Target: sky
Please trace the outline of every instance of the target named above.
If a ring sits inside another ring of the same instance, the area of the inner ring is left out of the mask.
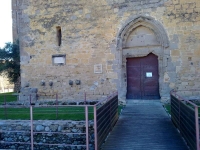
[[[12,23],[11,6],[11,0],[0,0],[0,47],[3,48],[7,42],[12,42]]]

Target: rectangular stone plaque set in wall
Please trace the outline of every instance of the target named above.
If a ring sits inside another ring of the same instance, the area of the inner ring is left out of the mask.
[[[55,65],[65,65],[66,63],[66,55],[53,55],[52,58],[52,64]]]
[[[94,67],[94,72],[95,74],[99,74],[102,73],[102,64],[95,64]]]

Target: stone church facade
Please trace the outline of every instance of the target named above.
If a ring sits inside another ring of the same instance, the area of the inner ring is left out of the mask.
[[[88,99],[97,99],[107,95],[110,91],[118,90],[119,99],[124,102],[126,98],[135,99],[155,99],[168,100],[171,89],[182,90],[200,89],[200,0],[192,0],[188,1],[184,0],[12,0],[13,30],[13,36],[15,40],[19,39],[21,51],[21,82],[22,92],[27,88],[36,88],[38,92],[38,96],[54,97],[56,93],[63,99],[75,100],[79,98],[81,93],[87,92]]]

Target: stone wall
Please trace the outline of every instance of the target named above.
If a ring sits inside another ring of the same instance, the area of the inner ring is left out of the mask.
[[[34,145],[34,149],[36,150],[47,149],[58,150],[56,149],[62,150],[66,149],[71,150],[85,150],[85,146],[76,146],[79,145],[85,145],[86,141],[85,135],[80,134],[85,132],[85,123],[81,121],[52,121],[48,120],[50,121],[34,121],[34,126],[33,128],[34,132],[47,132],[45,133],[34,133],[34,143],[38,143],[42,145]],[[28,121],[11,121],[5,120],[7,121],[1,121],[0,124],[0,141],[11,142],[21,142],[30,143],[31,139],[30,128],[30,122]],[[21,150],[30,149],[30,145],[28,144],[0,144],[0,149],[16,149]],[[90,150],[94,150],[94,137],[93,122],[89,120],[89,138]],[[73,146],[66,146],[62,145],[56,146],[45,145],[45,143],[54,144],[58,144],[75,145]],[[17,132],[10,132],[12,131],[19,131]],[[68,134],[70,133],[75,133],[73,134]]]
[[[198,0],[135,0],[103,0],[99,1],[95,0],[35,0],[13,0],[13,35],[15,39],[19,38],[21,51],[21,86],[24,87],[28,85],[33,88],[38,88],[38,95],[52,96],[58,93],[64,99],[77,99],[78,93],[87,91],[92,98],[98,98],[109,93],[109,91],[118,89],[119,93],[119,98],[123,101],[126,97],[126,73],[123,68],[125,63],[122,58],[123,48],[120,50],[118,42],[127,34],[122,32],[129,24],[134,22],[138,18],[143,18],[144,22],[152,23],[152,28],[157,26],[157,29],[152,30],[156,35],[160,35],[161,29],[167,34],[165,40],[168,45],[162,45],[161,40],[164,36],[157,36],[157,40],[160,50],[156,53],[156,47],[151,48],[149,45],[132,47],[132,57],[146,56],[149,51],[159,55],[159,70],[160,94],[162,99],[168,99],[170,90],[175,89],[179,90],[198,89],[200,88],[199,76],[200,72],[199,68],[200,64],[199,58],[200,54],[200,1]],[[58,40],[59,36],[57,28],[61,28],[61,44],[59,47]],[[54,63],[54,56],[63,56],[62,60],[57,58],[58,65]],[[76,84],[75,80],[81,80],[80,84]],[[94,66],[97,67],[97,73],[94,73]],[[70,80],[73,81],[73,85],[68,84]],[[144,55],[142,51],[145,51]]]

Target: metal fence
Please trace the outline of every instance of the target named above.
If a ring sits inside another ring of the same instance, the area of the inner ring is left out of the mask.
[[[3,94],[3,92],[0,96],[0,105],[5,105],[10,102],[14,102],[19,100],[19,95],[17,94]]]
[[[191,150],[200,150],[199,144],[199,111],[198,113],[199,106],[198,106],[192,102],[183,98],[174,91],[172,91],[171,94],[171,117],[172,121],[179,130],[181,134],[186,141]]]
[[[101,106],[102,102],[97,103],[94,107],[94,114],[95,138],[95,150],[101,149],[100,148],[104,142],[106,138],[110,132],[113,128],[118,119],[118,98],[117,94],[114,94],[107,98],[107,102],[103,105],[102,104]]]
[[[89,120],[94,120],[94,128],[93,126],[94,134],[94,142],[95,150],[99,150],[102,144],[105,140],[107,136],[114,126],[118,119],[118,96],[116,92],[114,92],[104,99],[93,105],[86,104],[86,98],[83,102],[83,105],[59,105],[57,99],[53,104],[55,105],[43,105],[35,106],[31,101],[31,95],[30,100],[29,106],[17,106],[13,107],[12,105],[7,106],[6,102],[6,98],[4,96],[5,102],[0,109],[3,109],[0,114],[6,118],[4,119],[9,119],[14,116],[17,115],[20,115],[20,110],[17,114],[17,110],[14,115],[12,109],[20,109],[22,114],[25,112],[21,110],[23,109],[26,111],[29,116],[25,116],[26,122],[30,124],[30,128],[28,132],[22,130],[16,131],[18,130],[12,131],[8,130],[8,131],[4,130],[0,131],[0,134],[5,133],[18,133],[23,132],[30,136],[30,140],[26,142],[14,141],[0,141],[1,144],[14,144],[29,145],[30,150],[37,149],[41,149],[37,147],[45,146],[49,147],[56,146],[68,147],[73,146],[86,147],[83,149],[89,150],[90,143],[89,142],[89,123],[88,125]],[[50,114],[50,119],[54,115],[53,120],[62,119],[68,119],[62,116],[78,114],[85,121],[85,126],[84,133],[75,133],[55,132],[51,132],[51,134],[65,135],[82,135],[82,137],[85,137],[85,144],[78,144],[80,145],[57,143],[43,143],[35,141],[35,136],[39,134],[43,136],[50,133],[48,132],[36,132],[34,125],[36,120],[38,120],[37,115],[42,116]],[[68,108],[77,108],[82,110],[78,112],[70,111],[64,111]]]

